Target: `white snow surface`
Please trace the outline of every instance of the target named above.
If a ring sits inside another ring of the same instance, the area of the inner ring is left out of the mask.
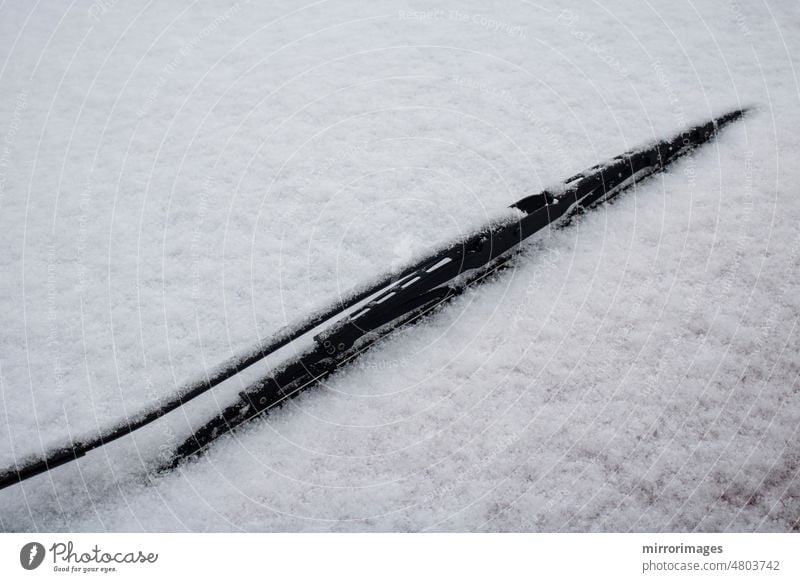
[[[155,424],[72,463],[0,492],[1,531],[788,531],[800,529],[800,87],[794,56],[800,54],[800,5],[795,1],[438,2],[272,1],[67,2],[10,0],[0,10],[0,466],[106,427],[176,391],[186,381],[347,292],[496,217],[512,202],[623,151],[746,104],[755,110],[674,169],[527,248],[513,268],[372,350],[353,367],[212,447],[208,454],[170,474],[152,474],[164,454],[269,367],[265,363]]]

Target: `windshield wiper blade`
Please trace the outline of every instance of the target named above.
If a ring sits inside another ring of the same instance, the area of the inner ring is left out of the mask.
[[[197,380],[188,383],[173,396],[97,435],[51,450],[45,455],[24,458],[0,473],[0,489],[84,456],[88,452],[149,424],[330,321],[335,320],[314,336],[313,347],[283,365],[270,376],[254,383],[240,393],[238,400],[206,423],[176,449],[165,467],[169,468],[205,449],[213,440],[319,382],[360,355],[380,338],[398,328],[413,322],[505,265],[522,242],[547,227],[566,224],[579,213],[624,191],[652,174],[662,171],[673,162],[715,137],[720,129],[742,117],[748,109],[739,109],[684,131],[673,137],[623,154],[571,177],[558,187],[525,197],[511,206],[518,213],[501,223],[490,225],[465,240],[454,243],[397,273],[387,275],[250,349],[227,360]]]
[[[166,468],[170,468],[201,451],[217,438],[323,380],[362,353],[384,335],[422,316],[439,305],[458,295],[469,285],[483,279],[511,257],[510,252],[527,238],[547,227],[570,219],[580,212],[610,198],[670,164],[712,138],[720,128],[741,117],[745,111],[738,110],[688,130],[672,138],[638,150],[631,151],[570,178],[558,189],[526,197],[511,206],[522,213],[510,221],[488,227],[474,235],[420,262],[414,270],[388,285],[383,291],[353,313],[342,318],[317,335],[313,347],[291,360],[272,375],[256,382],[240,393],[239,399],[199,429],[176,450]]]

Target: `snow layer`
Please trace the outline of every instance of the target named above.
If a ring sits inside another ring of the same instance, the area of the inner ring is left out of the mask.
[[[800,528],[800,355],[800,231],[800,87],[791,55],[800,52],[800,10],[796,2],[481,2],[405,2],[225,3],[214,0],[77,4],[15,1],[0,6],[0,358],[0,465],[110,424],[175,391],[181,383],[346,292],[487,221],[512,202],[613,155],[742,105],[756,105],[754,113],[673,171],[527,249],[512,271],[471,292],[412,330],[391,338],[320,388],[213,447],[208,455],[172,474],[155,477],[147,473],[199,421],[220,408],[265,365],[145,430],[74,463],[0,492],[0,530],[514,531],[786,531]]]

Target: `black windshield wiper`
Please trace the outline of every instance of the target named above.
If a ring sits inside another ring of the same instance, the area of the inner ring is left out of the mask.
[[[747,110],[740,109],[686,130],[671,138],[623,154],[569,178],[559,187],[523,198],[510,207],[518,212],[501,223],[490,225],[464,240],[454,243],[393,275],[387,275],[371,285],[353,293],[291,328],[224,362],[202,378],[186,385],[172,397],[94,437],[68,444],[40,457],[28,457],[0,473],[0,489],[68,462],[154,421],[308,333],[317,330],[312,346],[280,367],[269,376],[254,383],[240,393],[238,400],[211,419],[175,450],[164,468],[170,468],[201,451],[218,437],[321,381],[362,353],[387,333],[414,321],[504,266],[520,243],[549,226],[566,223],[577,214],[624,191],[650,175],[662,171],[671,163],[713,138],[722,127],[742,117]]]

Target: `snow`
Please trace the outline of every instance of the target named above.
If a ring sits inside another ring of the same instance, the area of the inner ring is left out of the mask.
[[[67,4],[16,0],[0,6],[0,396],[0,466],[116,422],[173,393],[186,381],[356,288],[501,215],[507,205],[614,155],[746,104],[757,109],[675,169],[528,248],[511,271],[470,292],[416,327],[384,341],[348,370],[213,447],[209,454],[172,474],[152,475],[160,457],[270,365],[266,363],[144,430],[47,474],[0,492],[0,530],[221,531],[790,531],[800,523],[798,265],[800,85],[791,55],[800,49],[797,2],[538,2],[386,2],[200,2]]]

